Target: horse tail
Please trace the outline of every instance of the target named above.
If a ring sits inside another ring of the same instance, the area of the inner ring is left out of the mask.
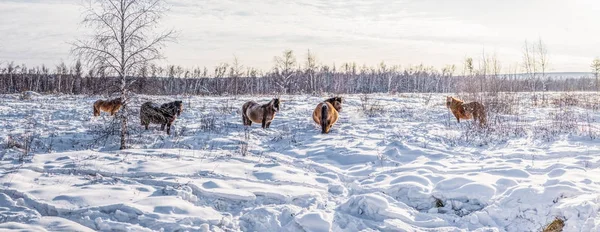
[[[99,116],[100,114],[98,107],[98,101],[96,101],[93,105],[93,115],[95,116]]]
[[[244,125],[248,125],[249,119],[246,113],[249,105],[248,103],[245,103],[242,107],[241,111],[243,123]]]
[[[328,131],[327,129],[328,125],[327,120],[328,122],[328,107],[326,103],[323,103],[322,107],[321,108],[321,121],[322,133],[327,133]]]

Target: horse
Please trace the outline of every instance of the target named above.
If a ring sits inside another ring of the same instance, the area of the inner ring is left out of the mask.
[[[172,115],[176,115],[178,118],[180,115],[182,111],[183,113],[183,102],[181,101],[176,101],[167,103],[161,105],[160,108],[167,111],[168,112]]]
[[[342,97],[332,97],[318,104],[313,112],[313,118],[314,122],[321,126],[321,133],[325,134],[329,132],[331,128],[337,121],[339,117],[339,113],[342,108]]]
[[[109,112],[111,116],[114,116],[118,110],[122,107],[123,103],[120,97],[112,100],[97,100],[93,105],[93,112],[94,116],[100,116],[101,111]]]
[[[273,98],[271,101],[265,104],[261,105],[253,101],[249,101],[245,103],[242,107],[242,118],[244,126],[251,126],[253,122],[257,123],[261,123],[263,129],[269,128],[272,121],[274,120],[276,112],[280,110],[280,98]]]
[[[145,129],[148,130],[149,124],[161,124],[161,131],[163,131],[167,125],[167,134],[170,135],[170,131],[171,127],[175,120],[180,114],[182,110],[182,105],[180,100],[175,102],[167,103],[160,106],[156,104],[151,102],[147,102],[143,104],[140,109],[140,119],[141,125],[145,126]]]
[[[479,121],[479,125],[482,126],[486,125],[487,122],[485,108],[481,103],[477,102],[464,103],[463,101],[453,97],[447,96],[446,106],[454,115],[458,122],[462,119],[467,120],[472,119],[475,121]]]

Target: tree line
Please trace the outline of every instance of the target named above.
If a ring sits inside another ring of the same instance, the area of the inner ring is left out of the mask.
[[[455,75],[456,70],[455,66],[447,66],[440,70],[422,65],[402,68],[381,63],[375,67],[359,66],[354,63],[345,63],[339,66],[333,65],[318,65],[314,56],[309,52],[302,63],[298,62],[292,51],[285,51],[280,58],[276,56],[273,69],[267,72],[252,68],[244,68],[236,59],[230,64],[223,63],[210,70],[206,68],[185,69],[180,66],[171,65],[164,67],[153,65],[143,66],[127,77],[128,89],[131,93],[154,95],[244,95],[305,94],[334,93],[338,94],[432,92],[446,93],[459,92],[510,92],[533,91],[596,91],[598,83],[596,77],[552,77],[547,75],[520,73],[504,74],[472,68],[470,57],[465,61],[467,69],[463,74]],[[11,62],[0,67],[0,94],[17,93],[25,91],[48,93],[101,95],[111,95],[120,92],[121,79],[101,68],[84,71],[81,62],[77,61],[71,68],[62,63],[51,69],[46,66],[29,68],[25,65],[16,65]]]

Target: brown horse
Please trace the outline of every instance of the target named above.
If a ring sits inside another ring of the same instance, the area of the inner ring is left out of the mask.
[[[94,116],[99,116],[102,111],[109,112],[111,116],[114,116],[118,110],[122,107],[123,103],[120,97],[112,100],[98,100],[94,103],[93,108],[93,112]]]
[[[279,98],[273,98],[270,102],[265,104],[261,105],[253,101],[246,102],[242,107],[242,114],[243,124],[246,126],[251,126],[252,122],[261,123],[263,129],[265,128],[269,128],[271,123],[275,116],[276,112],[278,112],[280,108],[280,102]]]
[[[459,123],[461,119],[467,120],[472,119],[475,121],[479,121],[481,127],[486,124],[486,114],[484,106],[481,103],[477,102],[464,103],[463,101],[453,97],[447,95],[447,100],[446,105],[451,111],[456,118]]]
[[[320,125],[322,129],[322,133],[329,133],[331,128],[337,121],[339,117],[338,111],[339,113],[342,108],[342,97],[333,97],[322,102],[318,104],[313,113],[313,119],[316,123]]]

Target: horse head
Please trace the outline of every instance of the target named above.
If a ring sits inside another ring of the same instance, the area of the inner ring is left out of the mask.
[[[333,97],[328,99],[324,102],[328,102],[333,105],[335,109],[339,112],[342,110],[342,97]]]
[[[268,103],[267,107],[274,112],[278,112],[280,109],[280,99],[278,98],[274,98]]]
[[[181,101],[175,101],[176,111],[177,116],[179,117],[180,115],[183,111],[183,102]]]

